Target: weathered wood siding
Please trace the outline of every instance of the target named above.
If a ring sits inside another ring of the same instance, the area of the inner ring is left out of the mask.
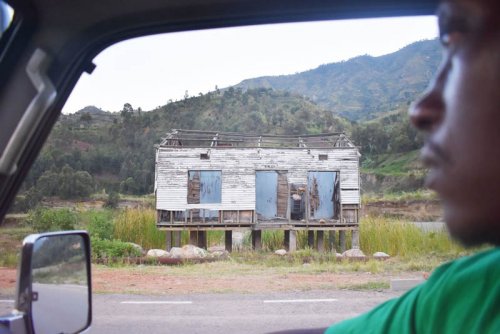
[[[237,148],[204,148],[160,147],[157,152],[156,171],[156,193],[158,210],[184,210],[190,208],[203,208],[217,210],[255,210],[255,170],[266,170],[287,171],[288,183],[307,184],[308,171],[338,171],[340,176],[341,198],[342,204],[360,204],[359,185],[359,156],[356,148],[319,149]],[[222,175],[221,203],[193,204],[187,204],[188,184],[188,170],[220,170]],[[319,160],[319,154],[328,154],[328,160]],[[200,155],[209,153],[209,159],[200,159]]]

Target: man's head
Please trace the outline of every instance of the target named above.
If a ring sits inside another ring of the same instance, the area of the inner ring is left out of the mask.
[[[414,125],[428,134],[428,139],[422,151],[423,162],[430,168],[426,181],[428,187],[438,192],[443,201],[446,222],[452,235],[464,243],[470,245],[490,242],[500,245],[500,2],[495,0],[457,0],[443,2],[438,10],[440,35],[444,50],[443,63],[425,95],[415,103],[410,111],[410,116]]]

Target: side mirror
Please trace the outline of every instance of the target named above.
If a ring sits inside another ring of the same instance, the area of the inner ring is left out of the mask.
[[[12,17],[12,9],[2,0],[0,0],[0,39],[3,34],[3,33],[8,27],[11,21]]]
[[[91,305],[90,240],[86,231],[72,231],[38,234],[30,235],[24,239],[18,275],[16,308],[9,321],[9,316],[0,319],[0,324],[6,325],[12,333],[78,333],[88,328],[91,323]]]

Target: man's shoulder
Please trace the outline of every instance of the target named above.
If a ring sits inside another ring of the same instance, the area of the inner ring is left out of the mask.
[[[442,265],[436,269],[430,277],[427,286],[430,287],[435,284],[445,284],[448,286],[452,285],[460,280],[468,280],[472,277],[481,276],[488,273],[493,274],[500,274],[500,247],[497,247],[468,256],[462,257]],[[499,282],[496,279],[495,282]]]
[[[387,302],[361,316],[330,327],[327,333],[463,333],[500,333],[500,318],[498,314],[500,307],[500,248],[494,248],[469,256],[460,258],[442,265],[435,270],[427,282],[419,286],[400,297]]]
[[[437,268],[426,283],[421,286],[416,314],[416,325],[421,328],[426,327],[434,330],[439,329],[449,333],[455,330],[473,332],[490,333],[491,329],[500,330],[500,322],[497,318],[497,314],[500,309],[500,248],[495,248],[452,261]]]

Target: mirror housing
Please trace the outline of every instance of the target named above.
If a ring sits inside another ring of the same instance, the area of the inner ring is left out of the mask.
[[[90,239],[86,231],[70,231],[38,234],[30,235],[24,239],[18,273],[16,306],[12,314],[5,317],[0,317],[0,333],[4,324],[11,333],[78,333],[90,327],[92,310],[91,295]]]
[[[2,0],[0,0],[0,37],[2,36],[4,31],[8,28],[9,25],[11,20],[10,17],[10,10],[9,12],[10,7]]]

